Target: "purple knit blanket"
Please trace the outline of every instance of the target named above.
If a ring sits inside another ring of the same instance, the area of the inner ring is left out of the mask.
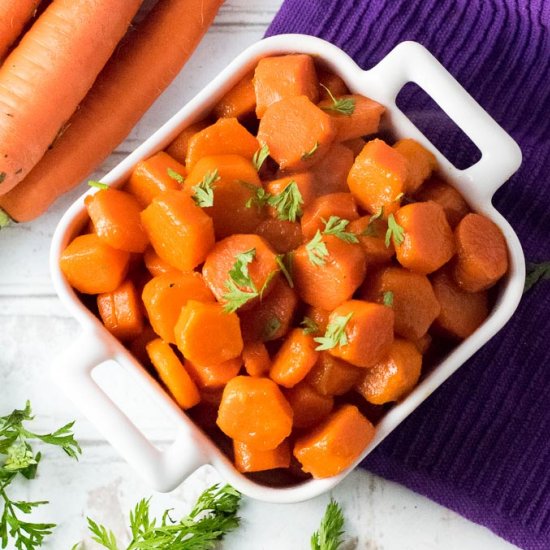
[[[525,294],[519,309],[508,325],[421,406],[364,461],[364,467],[388,479],[395,480],[485,526],[525,550],[550,550],[550,282],[544,280]],[[520,171],[495,194],[494,203],[517,231],[529,262],[550,261],[550,1],[539,0],[286,0],[268,31],[268,35],[292,32],[319,36],[341,47],[364,68],[372,67],[400,41],[413,40],[424,44],[474,97],[518,141],[525,157]],[[430,108],[434,122],[430,135],[451,160],[459,164],[473,159],[471,150],[462,146],[456,128],[444,126],[423,94],[409,93],[402,99],[407,113],[422,113],[423,128],[430,125]]]

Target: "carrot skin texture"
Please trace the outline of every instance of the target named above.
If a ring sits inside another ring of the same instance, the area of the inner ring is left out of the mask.
[[[258,342],[249,342],[244,345],[242,356],[245,369],[249,376],[265,376],[268,374],[271,367],[271,360],[264,342],[256,341]]]
[[[193,135],[210,125],[209,120],[202,120],[188,126],[181,131],[165,150],[165,152],[180,163],[184,165],[188,150],[189,141]]]
[[[293,426],[296,428],[311,428],[325,419],[332,410],[334,402],[333,396],[328,395],[321,395],[311,386],[305,382],[300,382],[299,384],[285,391],[285,395],[293,411]]]
[[[186,359],[184,365],[192,378],[201,391],[210,391],[219,389],[224,387],[228,381],[235,377],[239,373],[242,363],[240,358],[235,358],[218,364],[210,365],[198,365]]]
[[[262,471],[278,468],[288,468],[290,464],[290,449],[288,440],[284,440],[279,446],[272,450],[260,451],[251,446],[239,441],[234,440],[233,443],[235,466],[239,472],[246,473]]]
[[[33,17],[41,0],[17,0],[15,1],[5,1],[0,4],[0,59],[1,61],[17,39],[24,28],[26,23]]]

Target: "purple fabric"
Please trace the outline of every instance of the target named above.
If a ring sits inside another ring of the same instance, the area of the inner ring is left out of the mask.
[[[418,409],[364,463],[365,468],[403,484],[485,526],[524,549],[550,550],[550,283],[544,281],[525,295],[517,313],[501,332]],[[267,33],[297,32],[319,36],[345,49],[364,69],[374,65],[399,42],[412,39],[425,45],[478,101],[519,143],[525,157],[520,171],[496,194],[494,203],[517,231],[529,261],[550,260],[550,2],[541,0],[286,0]],[[454,128],[445,127],[435,132],[447,156],[458,164],[472,157],[472,151],[461,146]],[[429,113],[430,105],[417,93],[408,93],[404,99],[406,111]]]

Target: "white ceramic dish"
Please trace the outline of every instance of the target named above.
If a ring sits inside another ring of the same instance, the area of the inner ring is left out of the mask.
[[[116,187],[125,181],[136,163],[162,149],[186,126],[204,117],[218,100],[264,56],[296,52],[311,54],[344,79],[351,90],[368,96],[385,105],[388,111],[386,119],[397,137],[412,137],[433,151],[438,160],[441,171],[467,199],[473,209],[489,217],[503,230],[509,248],[510,270],[500,289],[493,311],[481,327],[471,336],[452,351],[415,389],[405,400],[393,407],[379,423],[375,439],[351,468],[336,477],[319,480],[310,480],[288,487],[269,487],[255,482],[238,472],[220,450],[174,403],[158,384],[83,304],[61,274],[59,267],[60,253],[82,227],[86,216],[83,195],[70,207],[58,225],[51,248],[51,274],[58,296],[83,327],[82,335],[63,356],[55,361],[53,375],[76,405],[152,488],[162,491],[172,490],[201,465],[211,463],[227,481],[248,496],[270,502],[296,502],[314,497],[332,488],[435,390],[504,325],[515,311],[521,297],[525,275],[524,257],[517,237],[508,223],[491,205],[492,194],[519,168],[521,153],[518,146],[454,79],[427,50],[413,41],[401,43],[371,70],[363,71],[340,49],[320,39],[302,35],[282,35],[263,40],[251,46],[235,59],[220,75],[145,142],[101,180]],[[155,403],[178,425],[178,436],[167,450],[160,452],[94,381],[91,374],[94,367],[108,359],[114,359],[153,396]],[[482,154],[481,159],[467,170],[458,170],[442,156],[396,106],[395,98],[406,82],[414,82],[424,89],[477,146]]]

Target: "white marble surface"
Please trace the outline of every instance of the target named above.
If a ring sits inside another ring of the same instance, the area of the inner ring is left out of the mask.
[[[30,399],[38,416],[36,429],[47,431],[72,419],[77,419],[76,431],[85,453],[77,464],[56,451],[47,450],[36,481],[17,483],[14,493],[29,500],[50,499],[50,505],[41,508],[35,517],[59,524],[44,547],[57,550],[70,548],[75,542],[85,540],[87,549],[97,548],[87,537],[85,517],[89,516],[107,524],[123,539],[126,535],[127,515],[134,502],[151,493],[93,428],[52,384],[48,372],[50,362],[79,331],[76,322],[69,317],[54,295],[48,274],[47,258],[49,243],[53,230],[64,209],[83,190],[83,186],[62,199],[46,216],[33,223],[9,227],[0,233],[0,415]],[[514,548],[488,531],[404,488],[362,471],[356,471],[333,492],[345,510],[349,543],[346,547],[375,550],[502,550]],[[140,122],[124,145],[97,171],[99,176],[113,166],[190,98],[239,52],[261,36],[282,0],[228,0],[198,50],[178,78]],[[317,526],[329,497],[325,495],[309,502],[293,505],[272,505],[245,499],[242,507],[243,527],[227,538],[222,547],[228,550],[297,550],[309,548],[309,536]],[[154,510],[161,511],[168,507],[185,513],[201,490],[219,478],[211,468],[204,467],[169,495],[154,494]],[[170,431],[154,411],[145,409],[137,396],[123,396],[127,408],[147,434],[161,444],[170,439]]]

